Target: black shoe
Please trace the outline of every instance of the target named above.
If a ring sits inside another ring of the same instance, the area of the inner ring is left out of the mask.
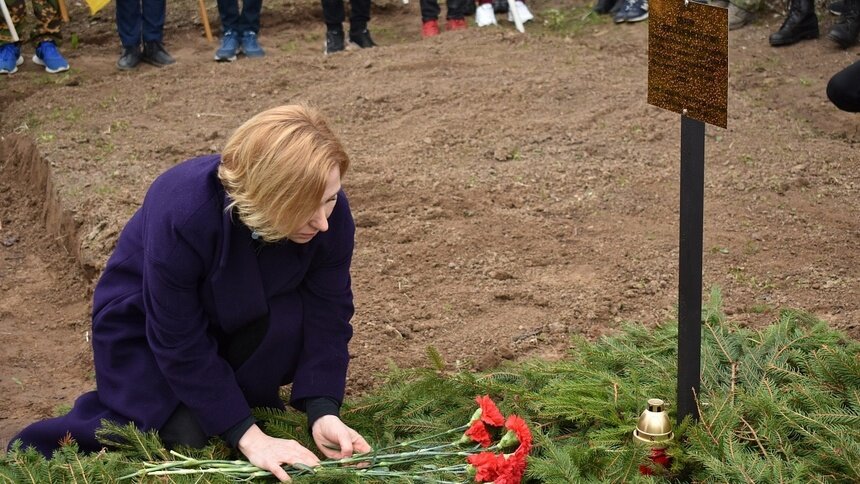
[[[357,32],[350,31],[349,38],[351,42],[356,44],[362,48],[371,48],[376,46],[375,42],[372,39],[368,30],[366,28],[361,31]]]
[[[133,47],[124,47],[120,56],[116,64],[117,68],[121,70],[131,70],[137,67],[141,60],[142,54],[139,46],[135,46]]]
[[[598,14],[606,14],[610,13],[617,2],[617,0],[597,0],[593,8],[593,11]]]
[[[828,38],[836,43],[843,49],[850,47],[855,44],[860,33],[860,0],[845,0],[844,5],[843,13],[828,33]]]
[[[770,35],[769,40],[771,46],[779,46],[790,45],[806,39],[813,39],[818,38],[819,34],[818,21],[815,11],[813,0],[791,0],[788,14],[784,22],[778,31]]]
[[[332,54],[338,52],[343,51],[345,47],[344,40],[344,34],[343,30],[328,30],[326,34],[325,54]]]
[[[167,52],[161,42],[155,41],[145,42],[144,44],[142,60],[157,67],[161,67],[175,63],[175,61]]]

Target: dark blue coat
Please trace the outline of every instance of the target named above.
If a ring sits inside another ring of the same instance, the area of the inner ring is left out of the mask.
[[[218,435],[249,416],[251,407],[283,408],[278,388],[292,382],[290,403],[301,409],[304,398],[324,396],[343,401],[353,305],[349,270],[354,243],[354,225],[346,197],[341,193],[329,221],[329,229],[306,244],[288,242],[266,244],[253,240],[249,229],[224,207],[229,203],[217,174],[219,155],[191,159],[170,169],[153,182],[142,205],[127,224],[95,290],[93,309],[93,344],[97,390],[81,396],[67,416],[34,423],[16,437],[48,454],[68,431],[86,451],[100,448],[93,435],[102,417],[122,423],[132,421],[142,430],[159,429],[181,402],[190,408],[207,435]],[[242,328],[267,316],[270,323],[260,347],[235,371],[218,352]]]

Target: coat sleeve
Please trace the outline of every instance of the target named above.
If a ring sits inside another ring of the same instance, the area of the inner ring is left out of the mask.
[[[339,402],[343,400],[349,359],[348,344],[353,332],[350,320],[354,312],[353,297],[351,288],[350,267],[354,245],[355,228],[346,197],[340,196],[335,210],[329,221],[330,228],[325,241],[319,249],[299,289],[303,305],[303,347],[293,382],[290,404],[300,410],[305,410],[303,400],[310,397],[330,397]]]
[[[251,415],[249,406],[237,382],[232,368],[218,353],[216,340],[208,331],[210,321],[203,308],[199,293],[206,270],[204,262],[217,245],[218,227],[198,228],[191,221],[201,217],[199,211],[180,218],[175,204],[160,206],[157,200],[150,203],[145,215],[144,226],[143,294],[146,315],[146,337],[159,367],[177,398],[190,408],[207,435],[218,435]]]

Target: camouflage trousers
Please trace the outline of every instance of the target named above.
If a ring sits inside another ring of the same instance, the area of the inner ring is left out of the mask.
[[[761,9],[764,3],[763,0],[733,0],[730,2],[743,9],[751,12],[755,12]]]
[[[29,40],[36,43],[46,40],[60,41],[61,18],[58,0],[31,0],[35,21],[31,28]],[[23,29],[26,24],[25,20],[27,16],[25,0],[5,0],[13,23],[18,34],[22,41],[27,39]],[[12,36],[5,22],[0,19],[0,45],[11,42]]]

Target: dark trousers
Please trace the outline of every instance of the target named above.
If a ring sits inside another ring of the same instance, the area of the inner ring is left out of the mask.
[[[124,47],[136,47],[142,42],[162,41],[166,12],[166,0],[116,0],[116,18],[118,34]]]
[[[222,32],[233,31],[240,33],[251,31],[255,33],[259,33],[260,23],[260,16],[262,5],[262,0],[244,0],[240,11],[238,0],[218,0],[217,3],[222,26]]]
[[[433,20],[437,20],[441,11],[438,0],[420,0],[420,6],[422,21]],[[447,0],[447,12],[446,19],[464,19],[466,2],[471,0]]]
[[[365,30],[370,19],[371,0],[350,0],[350,32],[360,32]],[[323,12],[324,21],[329,30],[336,29],[341,29],[345,18],[345,13],[344,0],[321,0]]]
[[[827,88],[827,96],[835,106],[842,110],[850,112],[860,112],[860,62],[859,60],[833,76],[828,83]]]
[[[219,344],[219,353],[235,371],[253,354],[263,340],[268,329],[269,323],[268,317],[264,317],[233,335],[224,335],[218,338]],[[202,429],[190,409],[185,404],[180,404],[159,431],[159,435],[167,447],[171,448],[181,445],[197,448],[203,448],[207,443],[209,438]]]

